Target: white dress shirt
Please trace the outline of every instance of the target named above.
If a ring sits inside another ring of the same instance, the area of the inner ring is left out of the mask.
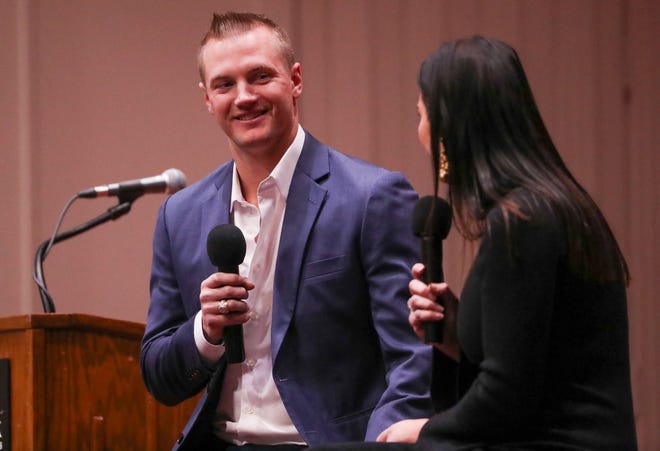
[[[245,353],[246,358],[243,363],[228,364],[214,423],[214,433],[225,441],[240,445],[247,443],[260,444],[305,444],[304,440],[294,426],[285,408],[272,376],[271,333],[274,276],[281,231],[290,183],[303,146],[305,133],[299,124],[296,137],[271,174],[260,183],[258,189],[258,208],[245,200],[241,190],[237,171],[234,165],[231,200],[231,213],[234,223],[244,234],[246,241],[246,256],[238,272],[252,281],[255,285],[248,298],[250,320],[243,325]],[[208,362],[216,362],[224,352],[224,347],[209,344],[203,337],[200,311],[195,322],[195,339],[201,355]]]

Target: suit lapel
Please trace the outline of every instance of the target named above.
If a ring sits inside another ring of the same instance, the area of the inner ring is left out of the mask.
[[[317,183],[329,174],[328,149],[313,138],[310,134],[306,133],[305,143],[294,173],[289,191],[281,235],[275,274],[273,297],[273,308],[271,342],[273,362],[277,355],[292,318],[297,300],[298,289],[302,272],[304,252],[313,225],[323,205],[327,192],[328,191]]]
[[[216,225],[229,223],[230,215],[230,209],[233,163],[230,163],[223,166],[218,172],[213,183],[205,194],[204,198],[200,199],[201,204],[200,215],[200,236],[205,237]]]
[[[218,270],[209,260],[206,242],[209,232],[216,226],[220,224],[228,224],[229,218],[232,178],[232,164],[230,163],[220,168],[213,180],[199,196],[199,217],[196,223],[197,229],[190,230],[190,232],[199,234],[197,242],[195,259],[201,264],[198,267],[198,277],[202,280]]]

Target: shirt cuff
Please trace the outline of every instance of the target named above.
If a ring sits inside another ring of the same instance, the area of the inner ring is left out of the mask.
[[[214,366],[220,358],[224,355],[225,349],[222,344],[216,345],[209,343],[204,336],[202,324],[202,313],[201,310],[196,314],[194,321],[194,336],[195,342],[203,363],[210,367]]]

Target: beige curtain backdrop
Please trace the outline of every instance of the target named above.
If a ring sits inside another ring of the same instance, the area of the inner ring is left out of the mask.
[[[420,62],[444,40],[477,33],[501,38],[517,47],[546,123],[569,167],[601,206],[628,258],[633,278],[629,291],[632,373],[640,450],[660,450],[660,399],[657,389],[660,321],[657,309],[659,241],[655,235],[658,227],[658,58],[660,2],[654,0],[203,0],[1,0],[0,5],[0,113],[1,191],[4,195],[0,240],[1,316],[43,311],[32,276],[34,251],[49,236],[66,201],[77,192],[91,186],[159,174],[170,166],[182,169],[191,184],[229,158],[225,137],[207,113],[197,86],[196,49],[213,11],[246,10],[266,13],[290,30],[303,68],[302,124],[315,136],[342,151],[403,172],[422,195],[431,193],[430,163],[416,141],[416,76]],[[136,201],[131,214],[55,246],[43,267],[59,313],[83,313],[143,322],[147,312],[151,235],[161,195],[148,195]],[[445,266],[448,281],[459,290],[470,261],[460,240],[452,233],[446,243]],[[102,213],[116,203],[113,199],[77,200],[65,218],[62,229],[68,229]]]

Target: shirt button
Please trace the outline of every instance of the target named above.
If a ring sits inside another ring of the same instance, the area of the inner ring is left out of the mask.
[[[253,414],[255,410],[253,406],[247,406],[246,411],[246,413],[251,414]]]
[[[256,363],[257,362],[253,359],[249,359],[246,361],[246,365],[251,369],[255,367]]]
[[[249,319],[254,320],[258,318],[258,314],[253,310],[251,310],[248,314]]]

